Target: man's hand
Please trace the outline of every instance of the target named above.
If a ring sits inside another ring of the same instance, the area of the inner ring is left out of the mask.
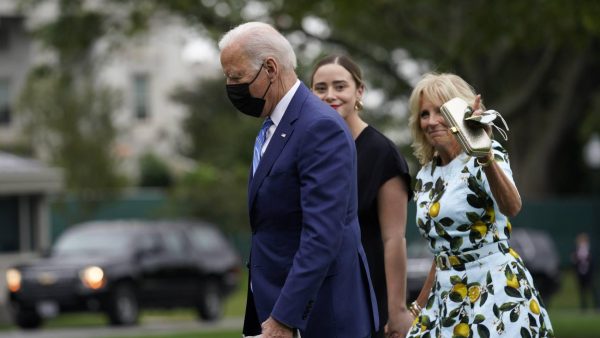
[[[271,317],[270,317],[261,324],[262,331],[261,338],[293,338],[293,330],[290,328],[280,323]]]

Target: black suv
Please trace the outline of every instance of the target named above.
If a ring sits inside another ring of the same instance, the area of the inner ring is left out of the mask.
[[[87,311],[105,311],[112,325],[130,325],[138,323],[140,308],[160,308],[195,307],[201,319],[214,321],[222,316],[222,299],[236,288],[240,277],[241,265],[239,256],[217,228],[207,223],[195,221],[144,221],[123,220],[119,221],[97,221],[84,223],[71,227],[59,237],[55,244],[45,257],[9,268],[6,273],[11,311],[17,325],[23,328],[35,328],[40,326],[45,318],[52,317],[62,312]]]

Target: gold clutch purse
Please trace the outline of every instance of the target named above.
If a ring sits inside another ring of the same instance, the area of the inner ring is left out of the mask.
[[[463,99],[457,97],[448,101],[441,106],[440,110],[450,129],[460,144],[465,153],[471,156],[480,157],[489,154],[491,147],[491,139],[484,129],[476,123],[470,123],[464,119],[471,117],[472,109]]]

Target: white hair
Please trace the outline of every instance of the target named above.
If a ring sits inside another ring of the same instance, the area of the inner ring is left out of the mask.
[[[220,51],[235,43],[239,43],[257,70],[268,57],[272,57],[279,62],[284,69],[293,70],[297,67],[297,61],[296,56],[292,47],[288,40],[278,31],[270,25],[262,22],[250,22],[239,25],[227,32],[220,40],[218,44]]]

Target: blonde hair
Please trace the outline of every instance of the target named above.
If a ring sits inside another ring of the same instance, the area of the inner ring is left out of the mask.
[[[420,126],[420,109],[421,99],[424,97],[435,103],[440,105],[455,97],[459,97],[472,105],[476,97],[476,93],[473,87],[460,77],[454,74],[448,73],[427,73],[423,77],[415,86],[409,99],[409,109],[410,113],[409,120],[409,125],[413,138],[412,148],[416,157],[422,166],[432,160],[435,154],[435,150],[432,145],[428,142],[424,133]],[[482,103],[480,109],[486,110]]]

